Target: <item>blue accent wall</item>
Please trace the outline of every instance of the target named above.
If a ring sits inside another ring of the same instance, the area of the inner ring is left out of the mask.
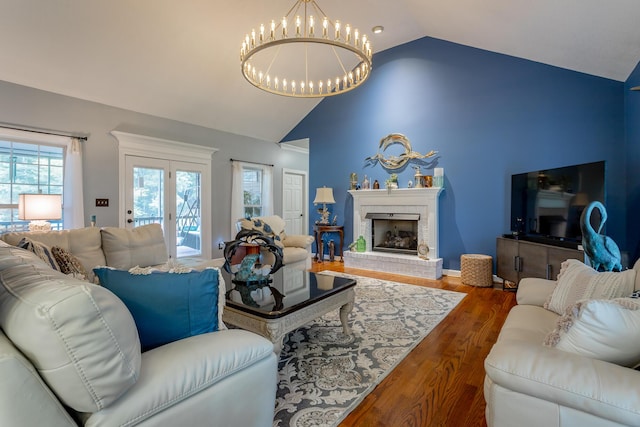
[[[348,193],[350,173],[357,172],[360,183],[366,173],[372,182],[377,178],[383,189],[388,173],[380,165],[367,166],[364,159],[377,153],[379,140],[390,133],[402,133],[410,139],[413,150],[423,154],[431,150],[438,150],[435,167],[444,167],[445,189],[440,197],[440,255],[445,269],[459,269],[461,253],[478,253],[495,255],[495,238],[510,231],[510,178],[512,174],[602,160],[606,161],[607,196],[605,201],[609,216],[607,232],[622,248],[626,249],[625,100],[625,83],[597,77],[431,38],[423,38],[374,55],[372,76],[362,87],[340,96],[326,98],[282,140],[310,138],[310,179],[311,201],[316,187],[332,187],[337,204],[330,207],[338,217],[338,223],[345,225],[345,246],[352,241],[352,199]],[[400,187],[406,187],[416,171],[409,167],[398,172]],[[432,174],[432,169],[422,169],[423,174]],[[311,215],[311,224],[318,216]]]
[[[640,91],[629,91],[633,87],[640,86],[640,62],[629,77],[625,85],[625,124],[627,148],[626,152],[627,166],[627,189],[628,193],[627,206],[628,230],[628,243],[630,255],[630,263],[640,258],[640,203]]]

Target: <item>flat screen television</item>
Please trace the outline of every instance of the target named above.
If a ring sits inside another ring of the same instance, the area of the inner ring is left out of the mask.
[[[605,202],[605,161],[600,161],[557,168],[534,171],[512,175],[511,192],[511,230],[513,236],[528,240],[568,247],[577,247],[581,242],[580,217],[586,206],[593,201]],[[596,230],[600,222],[599,212],[596,208],[591,217],[592,224]]]

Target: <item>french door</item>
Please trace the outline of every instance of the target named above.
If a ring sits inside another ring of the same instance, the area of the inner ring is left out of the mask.
[[[131,155],[125,155],[125,186],[124,209],[125,227],[130,228],[157,222],[162,226],[170,258],[177,258],[191,256],[202,257],[210,257],[210,247],[204,243],[208,233],[207,226],[203,227],[203,187],[205,183],[202,178],[207,176],[205,165],[201,164]]]

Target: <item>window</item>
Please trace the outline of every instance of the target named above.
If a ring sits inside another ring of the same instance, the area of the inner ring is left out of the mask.
[[[29,221],[18,220],[18,202],[19,194],[26,193],[63,194],[64,166],[65,147],[21,142],[11,140],[7,138],[0,138],[0,232],[20,230],[27,230]],[[51,221],[53,229],[62,229],[62,220]]]
[[[261,216],[268,216],[273,214],[273,186],[272,182],[273,170],[273,165],[236,161],[238,160],[232,160],[231,227],[231,237],[235,236],[237,232],[237,221],[242,218]]]
[[[262,169],[247,167],[243,167],[243,192],[244,218],[249,217],[262,216],[263,210],[262,202],[263,198],[263,174]]]

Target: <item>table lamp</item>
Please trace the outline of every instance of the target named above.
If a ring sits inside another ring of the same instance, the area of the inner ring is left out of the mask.
[[[316,205],[322,202],[323,208],[317,211],[321,214],[321,218],[318,224],[329,224],[329,212],[326,206],[328,204],[336,204],[333,194],[333,188],[321,187],[316,189],[316,195],[313,204]]]
[[[47,220],[60,220],[62,217],[62,196],[59,194],[19,194],[18,217],[21,220],[30,220],[29,227],[29,231],[51,231],[51,225]]]

